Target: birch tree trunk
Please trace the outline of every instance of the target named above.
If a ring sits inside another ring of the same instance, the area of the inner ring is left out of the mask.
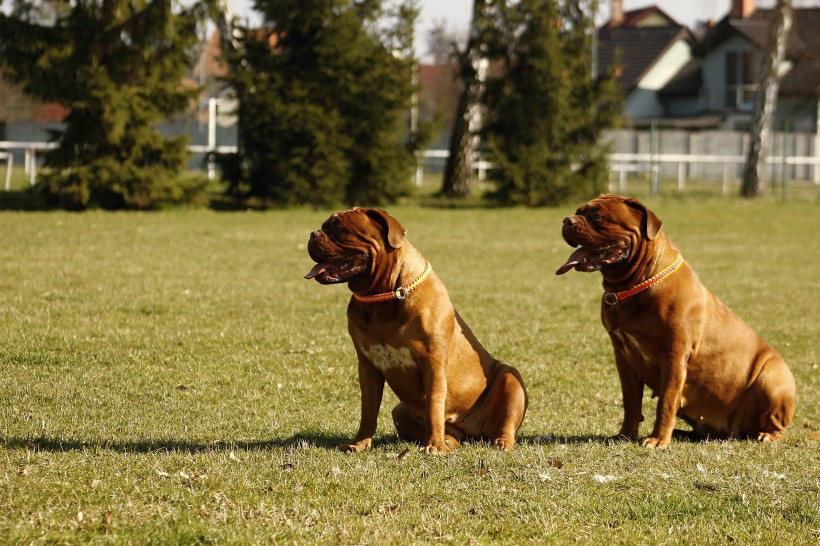
[[[775,18],[770,26],[768,48],[764,53],[760,77],[760,86],[756,95],[755,110],[750,132],[750,140],[741,189],[741,195],[748,198],[757,197],[766,186],[767,180],[766,159],[780,84],[779,68],[785,57],[787,41],[793,22],[793,11],[792,0],[779,0],[775,9]]]
[[[449,145],[449,156],[446,163],[441,192],[444,196],[464,198],[470,194],[473,162],[477,160],[478,148],[480,142],[479,135],[483,122],[483,101],[488,63],[484,51],[483,30],[491,0],[474,0],[470,37],[464,54],[461,60],[462,67],[461,72],[463,84]]]

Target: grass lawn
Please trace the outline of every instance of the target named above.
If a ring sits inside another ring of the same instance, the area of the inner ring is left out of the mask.
[[[447,285],[455,305],[490,352],[519,368],[527,383],[530,405],[516,450],[505,455],[481,443],[466,444],[446,457],[425,455],[396,437],[388,412],[397,399],[387,392],[373,451],[352,455],[335,452],[334,445],[355,433],[359,410],[355,357],[344,323],[348,289],[302,280],[312,265],[304,247],[308,236],[332,211],[107,213],[0,212],[0,543],[267,544],[562,543],[615,544],[817,544],[820,540],[820,443],[807,437],[820,427],[820,268],[820,204],[810,200],[789,202],[667,198],[648,201],[705,284],[783,353],[798,382],[798,408],[787,440],[781,443],[675,441],[667,451],[648,451],[633,443],[606,445],[604,437],[617,431],[621,416],[620,390],[609,343],[599,319],[600,275],[572,272],[558,278],[553,273],[572,251],[560,238],[561,218],[574,209],[442,209],[405,206],[390,208]],[[645,396],[643,435],[650,431],[656,402]]]

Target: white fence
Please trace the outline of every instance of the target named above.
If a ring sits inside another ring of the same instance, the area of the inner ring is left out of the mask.
[[[24,150],[24,170],[29,178],[29,182],[32,186],[36,183],[37,161],[36,157],[39,152],[56,148],[57,143],[0,141],[0,161],[6,160],[5,190],[10,191],[11,175],[13,164],[13,154],[9,151],[18,150]],[[224,153],[232,153],[237,151],[237,146],[188,145],[188,151],[195,153],[207,153],[211,152]],[[209,161],[207,167],[208,177],[213,179],[216,172],[213,161]]]
[[[737,173],[745,165],[746,157],[742,155],[725,156],[713,155],[663,154],[629,153],[613,153],[610,157],[610,168],[613,175],[617,175],[618,181],[617,186],[612,183],[610,189],[625,193],[627,188],[627,174],[635,172],[649,172],[651,177],[651,192],[657,194],[662,168],[669,165],[677,167],[677,190],[685,191],[689,168],[693,165],[719,165],[722,171],[721,177],[722,191],[726,195],[729,191],[731,181],[738,178]],[[782,156],[767,156],[767,166],[772,179],[776,179],[778,167],[780,171],[780,178],[784,179],[786,167],[804,166],[811,168],[811,181],[816,185],[820,185],[820,157],[798,157]]]
[[[611,190],[626,193],[629,174],[643,173],[650,179],[650,192],[658,192],[660,180],[677,179],[677,189],[685,192],[688,180],[720,181],[723,193],[729,193],[732,182],[740,179],[748,143],[748,134],[740,132],[712,131],[689,132],[668,130],[650,131],[619,130],[609,132],[606,137],[614,152],[610,155]],[[771,181],[798,180],[820,186],[820,135],[782,132],[773,134],[767,160]],[[56,147],[55,143],[16,141],[0,141],[0,162],[6,161],[5,189],[9,191],[15,151],[24,153],[24,168],[32,185],[36,182],[37,153]],[[189,145],[188,150],[195,154],[228,153],[237,151],[236,145],[217,145],[216,102],[209,104],[211,113],[204,144]],[[449,156],[448,150],[432,149],[420,153],[415,176],[416,183],[420,185],[431,160],[440,163]],[[492,165],[485,161],[477,161],[473,166],[481,183]],[[206,167],[210,178],[216,175],[215,165],[210,161]]]

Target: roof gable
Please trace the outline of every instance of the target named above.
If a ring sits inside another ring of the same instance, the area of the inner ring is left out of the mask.
[[[600,30],[605,31],[616,28],[631,27],[663,26],[676,26],[679,24],[675,20],[658,7],[653,5],[643,8],[624,12],[622,22],[618,25],[612,26],[610,21],[603,25]]]
[[[820,28],[820,8],[795,8],[793,24],[787,44],[786,58],[793,63],[793,67],[784,77],[779,87],[782,94],[816,96],[820,93]],[[758,9],[748,18],[731,18],[727,16],[705,34],[694,54],[702,58],[732,36],[739,35],[757,49],[765,49],[769,41],[769,28],[775,16],[775,9]]]
[[[677,25],[672,25],[653,27],[631,27],[622,25],[611,29],[600,29],[598,44],[598,67],[601,72],[607,72],[616,65],[621,66],[617,79],[623,90],[628,93],[638,85],[644,75],[661,59],[663,55],[672,45],[680,40],[691,40],[691,35],[687,28]]]

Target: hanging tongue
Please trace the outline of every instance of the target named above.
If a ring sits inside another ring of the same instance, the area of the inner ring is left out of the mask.
[[[564,265],[563,265],[556,271],[555,275],[561,275],[572,269],[577,265],[583,262],[585,258],[593,254],[595,254],[599,251],[592,250],[581,247],[574,251],[571,255]]]
[[[315,265],[310,272],[305,275],[304,278],[309,280],[314,278],[324,272],[329,266],[329,264],[320,264]]]

